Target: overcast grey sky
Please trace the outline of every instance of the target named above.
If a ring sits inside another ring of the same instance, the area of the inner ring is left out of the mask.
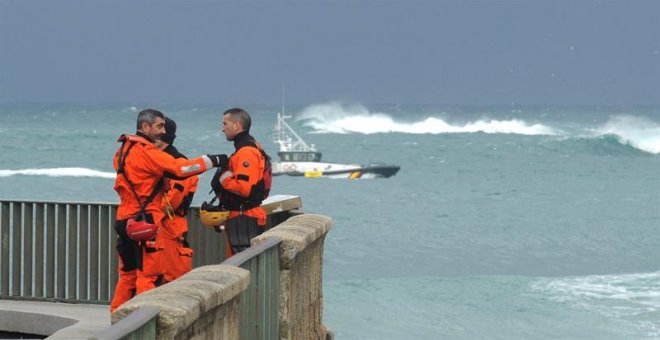
[[[365,103],[473,104],[613,104],[617,105],[660,104],[660,1],[298,1],[262,1],[240,2],[210,1],[14,1],[0,0],[0,102],[62,102],[281,103],[281,87],[285,85],[287,103],[309,104],[336,100]]]

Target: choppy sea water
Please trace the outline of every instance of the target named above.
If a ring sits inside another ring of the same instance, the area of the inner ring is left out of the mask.
[[[324,152],[324,160],[355,163],[381,162],[399,164],[403,168],[394,178],[357,181],[276,177],[272,193],[301,195],[305,211],[330,215],[336,224],[326,239],[324,266],[324,322],[335,331],[338,339],[586,339],[660,339],[660,108],[543,107],[511,108],[394,106],[371,107],[330,103],[289,109],[296,131]],[[118,201],[112,187],[112,157],[120,134],[134,131],[137,107],[117,105],[7,105],[0,107],[0,198],[76,201]],[[157,107],[178,121],[177,146],[187,156],[231,151],[231,146],[219,133],[221,105],[162,105]],[[270,144],[277,107],[247,107],[254,117],[253,133],[273,156],[276,144]],[[208,198],[205,191],[211,176],[205,173],[200,181],[196,204]]]

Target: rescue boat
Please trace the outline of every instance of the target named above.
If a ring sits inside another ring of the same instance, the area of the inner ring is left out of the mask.
[[[319,177],[350,179],[358,179],[387,178],[393,176],[400,170],[400,166],[374,163],[367,165],[330,163],[321,161],[322,153],[316,149],[315,145],[306,143],[285,121],[291,117],[278,112],[277,118],[277,122],[274,129],[273,140],[279,147],[278,155],[279,157],[279,162],[272,162],[272,174],[276,176],[281,175],[296,176],[312,178]]]

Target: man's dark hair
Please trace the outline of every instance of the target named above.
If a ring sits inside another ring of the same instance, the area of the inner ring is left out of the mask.
[[[238,122],[244,130],[249,132],[251,125],[251,118],[248,112],[240,108],[233,108],[226,110],[223,114],[223,116],[228,114],[231,115],[232,121]]]
[[[146,109],[139,112],[137,118],[137,130],[140,130],[141,128],[142,123],[146,122],[150,124],[154,123],[157,117],[159,117],[164,120],[165,118],[164,114],[161,112],[157,110],[151,109]]]

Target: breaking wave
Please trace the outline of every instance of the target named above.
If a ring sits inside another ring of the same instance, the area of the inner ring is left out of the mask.
[[[612,136],[616,138],[619,143],[630,146],[636,149],[650,153],[656,154],[660,154],[660,124],[644,117],[624,116],[614,116],[601,126],[590,131],[593,136],[599,138],[606,136]]]
[[[520,119],[500,120],[483,119],[462,124],[452,124],[439,117],[430,117],[414,122],[397,121],[386,113],[372,112],[362,105],[348,105],[337,103],[311,105],[304,109],[298,119],[303,121],[304,125],[312,128],[317,133],[336,133],[340,134],[359,133],[365,134],[386,133],[429,134],[458,133],[475,133],[537,135],[556,135],[560,132],[550,127],[540,124],[530,124]]]
[[[116,176],[114,172],[107,172],[99,171],[87,168],[73,167],[66,167],[64,168],[29,169],[13,170],[8,170],[6,169],[0,170],[0,177],[8,177],[17,175],[36,176],[63,177],[67,176],[72,177],[89,177],[115,179]]]
[[[480,119],[462,123],[453,123],[439,116],[429,116],[413,122],[393,118],[390,114],[379,112],[372,112],[364,106],[358,104],[328,103],[308,106],[297,116],[297,120],[317,133],[350,134],[354,133],[365,134],[390,133],[421,134],[478,133],[557,136],[563,141],[567,140],[592,145],[599,151],[613,147],[617,144],[647,153],[660,154],[660,123],[654,121],[645,117],[621,115],[611,117],[603,124],[599,126],[556,127],[541,123],[530,123],[524,120],[515,118],[508,119]]]

